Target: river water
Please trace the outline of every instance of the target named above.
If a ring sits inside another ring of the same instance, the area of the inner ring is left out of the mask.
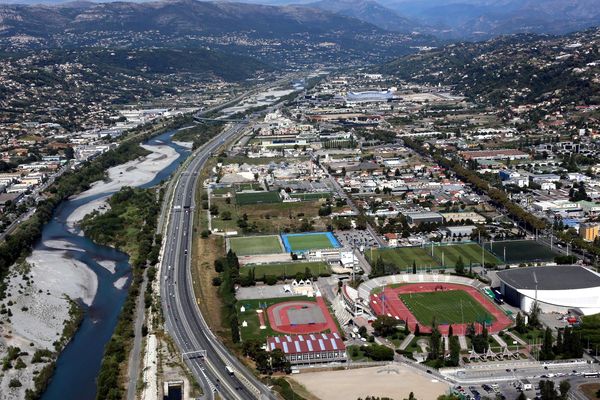
[[[107,192],[93,196],[63,202],[56,210],[54,218],[43,228],[42,239],[34,248],[44,250],[54,250],[43,245],[48,241],[63,241],[69,244],[68,255],[84,263],[97,275],[98,285],[94,299],[89,307],[83,305],[85,313],[81,326],[73,338],[65,348],[57,360],[55,373],[49,386],[41,399],[46,400],[90,400],[96,397],[96,377],[99,371],[105,345],[109,340],[116,325],[117,320],[131,282],[131,269],[126,254],[112,248],[95,244],[90,240],[69,230],[67,224],[67,217],[81,205],[113,193]],[[140,186],[146,188],[155,186],[172,174],[191,152],[189,150],[172,142],[172,137],[175,132],[171,130],[144,143],[150,145],[165,144],[173,148],[179,154],[178,158],[157,174],[152,181]],[[113,273],[99,263],[115,263],[115,273]],[[127,282],[124,286],[114,285],[118,280],[126,277]]]

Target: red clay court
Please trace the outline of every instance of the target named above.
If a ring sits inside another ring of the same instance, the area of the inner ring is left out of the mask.
[[[269,322],[271,327],[274,331],[289,334],[302,334],[317,333],[329,330],[331,333],[338,332],[337,325],[330,314],[326,304],[322,297],[316,297],[317,302],[303,301],[290,301],[271,305],[267,310]]]
[[[414,332],[417,319],[400,298],[400,294],[436,292],[440,290],[444,291],[457,290],[464,291],[475,300],[495,319],[487,328],[490,333],[495,333],[512,325],[512,320],[501,310],[492,303],[481,293],[473,287],[459,284],[432,282],[434,283],[425,283],[407,284],[395,288],[385,287],[382,293],[378,294],[371,294],[370,299],[370,306],[376,315],[388,315],[404,321],[408,321],[409,329]],[[463,335],[466,331],[467,323],[461,324],[452,323],[453,331],[454,334]],[[420,333],[431,333],[431,327],[419,322]],[[441,325],[437,328],[444,336],[448,334],[449,325]],[[383,310],[384,304],[382,300],[382,295],[385,296],[385,310]],[[475,324],[477,330],[482,329],[479,325]]]

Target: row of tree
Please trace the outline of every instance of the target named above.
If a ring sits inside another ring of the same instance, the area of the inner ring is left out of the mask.
[[[405,138],[404,140],[405,144],[425,157],[431,156],[440,166],[454,172],[458,178],[471,184],[478,192],[487,194],[493,204],[498,207],[507,211],[513,218],[522,223],[527,227],[532,230],[545,228],[546,224],[543,220],[526,211],[522,208],[511,201],[504,191],[491,186],[487,181],[479,176],[476,172],[462,166],[460,162],[453,159],[448,158],[443,154],[438,152],[434,149],[432,150],[424,148],[421,143],[413,139]]]

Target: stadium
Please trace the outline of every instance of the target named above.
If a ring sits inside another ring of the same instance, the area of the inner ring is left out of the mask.
[[[533,303],[537,299],[540,309],[544,312],[558,312],[565,313],[570,310],[574,310],[584,315],[600,313],[600,275],[586,268],[578,266],[548,266],[546,267],[533,267],[509,269],[496,273],[501,282],[500,289],[506,302],[526,312],[530,311]]]
[[[512,324],[512,320],[492,302],[484,289],[490,289],[483,283],[470,278],[441,274],[401,274],[376,278],[363,283],[357,289],[344,285],[341,291],[341,300],[346,310],[353,316],[362,316],[370,320],[380,315],[387,315],[406,322],[413,331],[418,323],[421,332],[426,333],[431,331],[431,324],[434,317],[441,332],[446,335],[451,325],[455,333],[464,334],[468,324],[473,323],[486,326],[490,332],[494,333],[506,328]]]

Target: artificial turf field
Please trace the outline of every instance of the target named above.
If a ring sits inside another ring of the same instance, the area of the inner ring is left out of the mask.
[[[433,255],[439,262],[441,266],[442,262],[442,253],[443,255],[443,266],[448,267],[454,267],[461,256],[465,267],[472,263],[475,264],[481,264],[482,260],[482,247],[475,243],[466,243],[468,244],[463,244],[447,246],[440,246],[434,247]],[[484,250],[484,263],[494,265],[502,264],[502,262],[492,254],[486,250]]]
[[[444,246],[434,246],[432,258],[431,251],[431,247],[406,247],[379,249],[374,249],[371,257],[371,251],[364,251],[367,257],[371,263],[377,262],[378,257],[382,257],[384,263],[397,265],[401,269],[411,268],[414,260],[418,268],[429,268],[442,266],[446,268],[454,268],[461,255],[466,268],[470,263],[477,264],[481,264],[481,247],[475,243],[466,243]],[[489,252],[485,250],[485,263],[495,265],[503,263],[498,258]],[[443,266],[442,263],[442,252],[443,254]]]
[[[260,204],[271,203],[277,203],[282,202],[278,192],[272,191],[266,192],[236,193],[235,198],[237,204],[241,206],[244,205]]]
[[[512,264],[521,263],[543,261],[552,261],[559,254],[552,251],[549,247],[532,240],[516,240],[514,241],[507,241],[488,243],[485,244],[485,248],[496,254],[501,260],[506,253],[506,263]]]
[[[292,235],[286,235],[287,240],[292,251],[296,251],[318,249],[327,249],[335,247],[329,237],[325,232],[321,234],[314,234]]]
[[[410,293],[400,294],[399,296],[402,301],[411,312],[420,324],[430,326],[435,317],[437,325],[456,324],[487,321],[489,323],[495,320],[481,304],[474,299],[467,293],[461,290],[449,290],[444,291],[417,293]]]
[[[273,236],[240,237],[234,237],[229,239],[230,246],[231,250],[239,256],[253,255],[282,253],[283,249],[278,236],[273,235]]]

